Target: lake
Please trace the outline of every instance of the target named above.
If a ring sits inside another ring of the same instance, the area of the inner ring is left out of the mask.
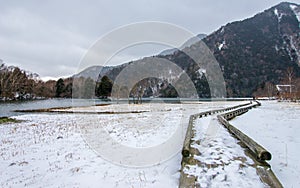
[[[100,99],[47,99],[43,100],[36,100],[24,101],[4,102],[0,102],[0,117],[7,117],[24,114],[25,113],[19,112],[13,112],[16,110],[26,110],[39,109],[52,108],[60,107],[83,106],[89,106],[99,104],[122,103],[128,103],[128,99],[119,99],[115,101],[112,102],[108,101],[104,101]],[[234,101],[249,100],[252,98],[230,98],[214,99],[206,98],[208,99],[203,98],[199,99],[199,98],[192,99],[166,98],[144,98],[142,99],[143,103],[155,102],[153,103],[173,103],[184,102],[193,101],[191,102],[200,101],[207,101],[216,100],[225,101],[223,100],[230,101]],[[133,100],[131,97],[129,100]]]
[[[109,102],[97,99],[94,100],[92,99],[47,99],[45,100],[38,100],[24,101],[4,102],[0,102],[0,117],[7,117],[24,114],[25,113],[17,112],[13,112],[16,110],[20,110],[39,109],[50,108],[61,107],[82,106],[89,106],[97,104],[105,104]]]

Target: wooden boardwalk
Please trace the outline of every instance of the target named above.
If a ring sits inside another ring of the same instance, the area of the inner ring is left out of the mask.
[[[254,101],[245,104],[223,109],[215,110],[192,115],[190,119],[182,152],[182,163],[179,187],[181,188],[194,187],[209,187],[214,183],[220,186],[230,187],[233,178],[235,182],[239,182],[240,186],[251,186],[256,182],[260,183],[263,187],[283,187],[272,171],[270,165],[265,161],[271,159],[271,154],[267,150],[229,123],[229,120],[245,113],[252,108],[260,106],[259,102]],[[211,118],[209,126],[219,130],[212,135],[206,135],[207,132],[200,133],[196,131],[202,128],[200,126],[197,122],[209,117]]]

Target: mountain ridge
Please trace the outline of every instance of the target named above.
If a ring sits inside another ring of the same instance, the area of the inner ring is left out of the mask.
[[[235,21],[222,26],[217,30],[211,34],[206,36],[202,40],[208,47],[214,55],[221,67],[226,84],[227,94],[228,97],[242,97],[251,96],[259,87],[267,82],[274,84],[278,84],[284,79],[285,71],[288,67],[293,67],[296,77],[300,77],[300,70],[298,65],[300,65],[300,23],[299,18],[300,6],[294,3],[282,2],[249,18],[239,21]],[[194,65],[191,59],[181,52],[177,51],[172,51],[172,53],[160,54],[154,57],[164,58],[173,62],[184,70],[190,76],[196,87],[200,97],[210,97],[209,88],[206,82],[206,78],[204,78],[198,73],[201,68]],[[113,81],[119,73],[127,66],[120,66],[112,69],[105,74]],[[160,85],[155,88],[149,88],[149,84],[143,85],[143,84],[138,87],[144,87],[144,90],[160,90]],[[143,60],[137,60],[136,62]]]
[[[207,36],[206,34],[200,34],[196,35],[195,37],[193,37],[184,43],[181,48],[188,47],[190,46],[199,40],[201,40]],[[165,50],[158,54],[158,55],[162,56],[167,55],[171,55],[177,51],[179,50],[176,48],[173,48]]]
[[[287,67],[292,67],[296,70],[296,75],[299,76],[299,56],[296,54],[300,52],[299,27],[299,22],[289,5],[300,6],[293,3],[288,3],[284,2],[272,7],[250,18],[240,21],[230,23],[222,27],[214,33],[203,39],[206,44],[207,44],[214,54],[220,65],[224,67],[224,77],[229,91],[229,95],[236,96],[242,96],[251,95],[258,85],[268,81],[274,84],[279,83],[284,76],[284,72]],[[275,10],[282,14],[280,21],[274,11]],[[227,43],[218,49],[223,42]],[[257,72],[251,76],[251,71]],[[261,70],[254,70],[256,68]]]
[[[124,68],[135,63],[151,62],[151,58],[161,58],[172,62],[183,70],[177,76],[170,72],[169,76],[154,78],[146,78],[138,82],[130,92],[130,96],[134,96],[138,93],[144,97],[178,97],[178,93],[172,84],[172,80],[178,79],[182,73],[187,74],[197,90],[198,96],[206,98],[212,97],[213,90],[211,92],[208,82],[209,76],[205,68],[200,66],[190,57],[186,53],[203,43],[207,46],[218,62],[226,84],[227,97],[249,97],[258,93],[265,88],[271,86],[274,90],[276,84],[291,84],[295,85],[300,89],[300,82],[295,80],[300,77],[300,7],[297,3],[282,2],[251,17],[243,20],[232,22],[222,26],[212,33],[206,36],[199,42],[193,43],[189,43],[193,38],[187,41],[182,50],[169,49],[167,52],[133,61],[121,65],[108,67],[96,66],[92,66],[69,78],[65,79],[65,87],[66,92],[65,97],[71,97],[72,83],[77,79],[80,83],[84,85],[85,81],[84,79],[89,77],[99,83],[102,77],[105,76],[114,81]],[[34,89],[38,91],[36,96],[53,96],[49,94],[55,89],[55,81],[51,81],[44,83],[38,80],[38,75],[25,71],[25,76],[40,84]],[[287,82],[287,70],[293,70],[293,81]],[[11,74],[14,72],[13,67],[7,67],[0,73]],[[0,60],[0,66],[4,61]]]

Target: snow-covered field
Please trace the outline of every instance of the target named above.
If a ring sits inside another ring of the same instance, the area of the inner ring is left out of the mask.
[[[272,169],[285,188],[300,187],[300,148],[300,103],[294,103],[271,101],[262,101],[262,106],[251,110],[247,113],[232,120],[231,123],[238,128],[251,137],[272,153],[272,159],[270,162]]]
[[[208,110],[236,105],[244,102],[207,102],[199,104],[195,103],[179,104],[156,104],[128,105],[102,106],[77,109],[77,111],[83,110],[92,112],[99,111],[149,111],[144,113],[122,114],[57,114],[53,113],[29,114],[13,117],[24,121],[20,123],[14,123],[0,124],[0,187],[97,187],[178,187],[179,173],[181,159],[180,148],[177,148],[178,152],[156,164],[149,164],[148,167],[130,167],[118,164],[114,161],[104,160],[98,153],[91,149],[82,134],[85,129],[79,128],[84,125],[89,126],[91,120],[106,128],[105,129],[113,139],[129,147],[144,148],[162,144],[167,141],[178,126],[187,126],[189,115]]]
[[[106,130],[112,138],[126,146],[136,148],[146,148],[162,144],[170,138],[178,126],[187,126],[189,115],[203,111],[236,105],[244,102],[208,102],[204,103],[166,104],[120,105],[89,107],[82,107],[71,110],[79,112],[120,112],[147,111],[143,113],[106,114],[70,114],[54,113],[28,114],[13,117],[23,121],[19,123],[0,124],[0,187],[129,187],[178,187],[181,154],[178,147],[178,152],[156,164],[149,165],[145,167],[131,167],[127,165],[121,165],[113,161],[103,159],[100,154],[91,149],[82,133],[82,126],[90,124],[90,120],[94,120]],[[262,145],[272,153],[273,158],[270,162],[273,170],[285,187],[300,187],[299,155],[300,141],[299,137],[300,129],[300,105],[292,103],[283,103],[264,101],[261,107],[253,109],[231,121],[236,126]],[[262,185],[251,166],[253,161],[243,154],[243,150],[236,144],[236,140],[231,137],[222,126],[220,128],[214,118],[208,117],[197,120],[199,124],[196,137],[203,140],[202,144],[192,146],[201,150],[202,154],[199,159],[213,166],[219,162],[224,163],[216,168],[204,168],[191,169],[191,173],[203,174],[196,180],[203,186],[229,186],[258,187]],[[208,126],[212,127],[208,131],[204,128]]]

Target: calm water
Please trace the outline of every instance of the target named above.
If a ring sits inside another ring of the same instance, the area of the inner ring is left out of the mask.
[[[89,106],[97,104],[119,103],[128,103],[128,99],[115,101],[113,102],[109,102],[98,99],[49,99],[45,100],[39,100],[16,102],[0,102],[0,117],[12,116],[24,114],[20,112],[13,112],[16,110],[24,110],[41,109],[50,108],[61,107],[82,106]],[[184,101],[211,101],[211,99],[192,99],[160,98],[143,98],[143,103],[151,102],[155,102],[157,103],[161,102],[166,103],[176,103]],[[226,100],[228,101],[233,100],[246,100],[250,98],[247,98],[232,99],[226,98],[228,99],[219,99],[223,101]]]
[[[0,102],[0,117],[11,116],[23,114],[24,113],[17,112],[13,112],[16,110],[20,110],[39,109],[49,108],[60,107],[83,106],[91,106],[91,105],[107,103],[107,102],[99,100],[93,100],[73,99],[48,99],[46,100],[40,100],[16,102]]]

